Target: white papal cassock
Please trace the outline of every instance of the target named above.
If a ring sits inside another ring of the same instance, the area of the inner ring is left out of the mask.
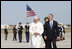
[[[43,24],[41,22],[33,23],[35,22],[31,23],[29,31],[30,31],[31,37],[31,47],[34,48],[40,48],[41,46],[41,42],[42,34],[44,30],[43,28]],[[36,32],[41,34],[36,36],[34,35],[32,35]]]

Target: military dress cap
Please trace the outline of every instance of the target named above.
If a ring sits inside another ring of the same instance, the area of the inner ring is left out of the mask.
[[[28,24],[29,24],[29,22],[25,23]]]
[[[20,21],[19,24],[22,24]]]
[[[59,24],[63,25],[63,23],[61,21]]]

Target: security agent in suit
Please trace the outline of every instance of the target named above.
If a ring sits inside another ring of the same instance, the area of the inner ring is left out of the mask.
[[[29,41],[29,23],[27,21],[27,25],[26,23],[25,28],[26,40],[27,44]]]
[[[22,34],[23,26],[21,25],[21,21],[18,26],[18,30],[19,40],[20,44],[22,41]]]
[[[12,30],[13,30],[13,42],[15,38],[16,41],[17,40],[16,35],[17,37],[17,32],[16,25],[15,25]]]
[[[49,21],[45,23],[44,28],[44,37],[47,41],[46,48],[52,48],[52,46],[53,44],[53,48],[57,48],[56,44],[56,40],[59,35],[58,28],[58,23],[57,22],[53,20],[53,14],[49,14]],[[52,45],[51,44],[52,42]]]
[[[7,40],[8,33],[7,26],[5,26],[4,31],[5,36],[5,40]]]

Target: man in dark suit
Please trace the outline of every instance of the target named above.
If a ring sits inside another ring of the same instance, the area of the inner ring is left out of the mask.
[[[57,48],[56,44],[56,40],[59,35],[58,28],[58,23],[57,22],[53,20],[53,14],[49,14],[49,21],[45,23],[44,28],[44,36],[45,40],[47,40],[46,48],[52,48],[52,46],[53,44],[53,48]],[[52,42],[52,45],[51,44]]]
[[[8,33],[7,26],[5,26],[4,31],[5,36],[5,40],[7,40]]]
[[[13,28],[13,42],[15,38],[15,40],[17,40],[16,35],[17,37],[17,33],[16,24]]]

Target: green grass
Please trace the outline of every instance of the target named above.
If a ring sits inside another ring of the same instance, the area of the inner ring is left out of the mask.
[[[67,32],[71,32],[71,28],[65,28],[66,33]]]

